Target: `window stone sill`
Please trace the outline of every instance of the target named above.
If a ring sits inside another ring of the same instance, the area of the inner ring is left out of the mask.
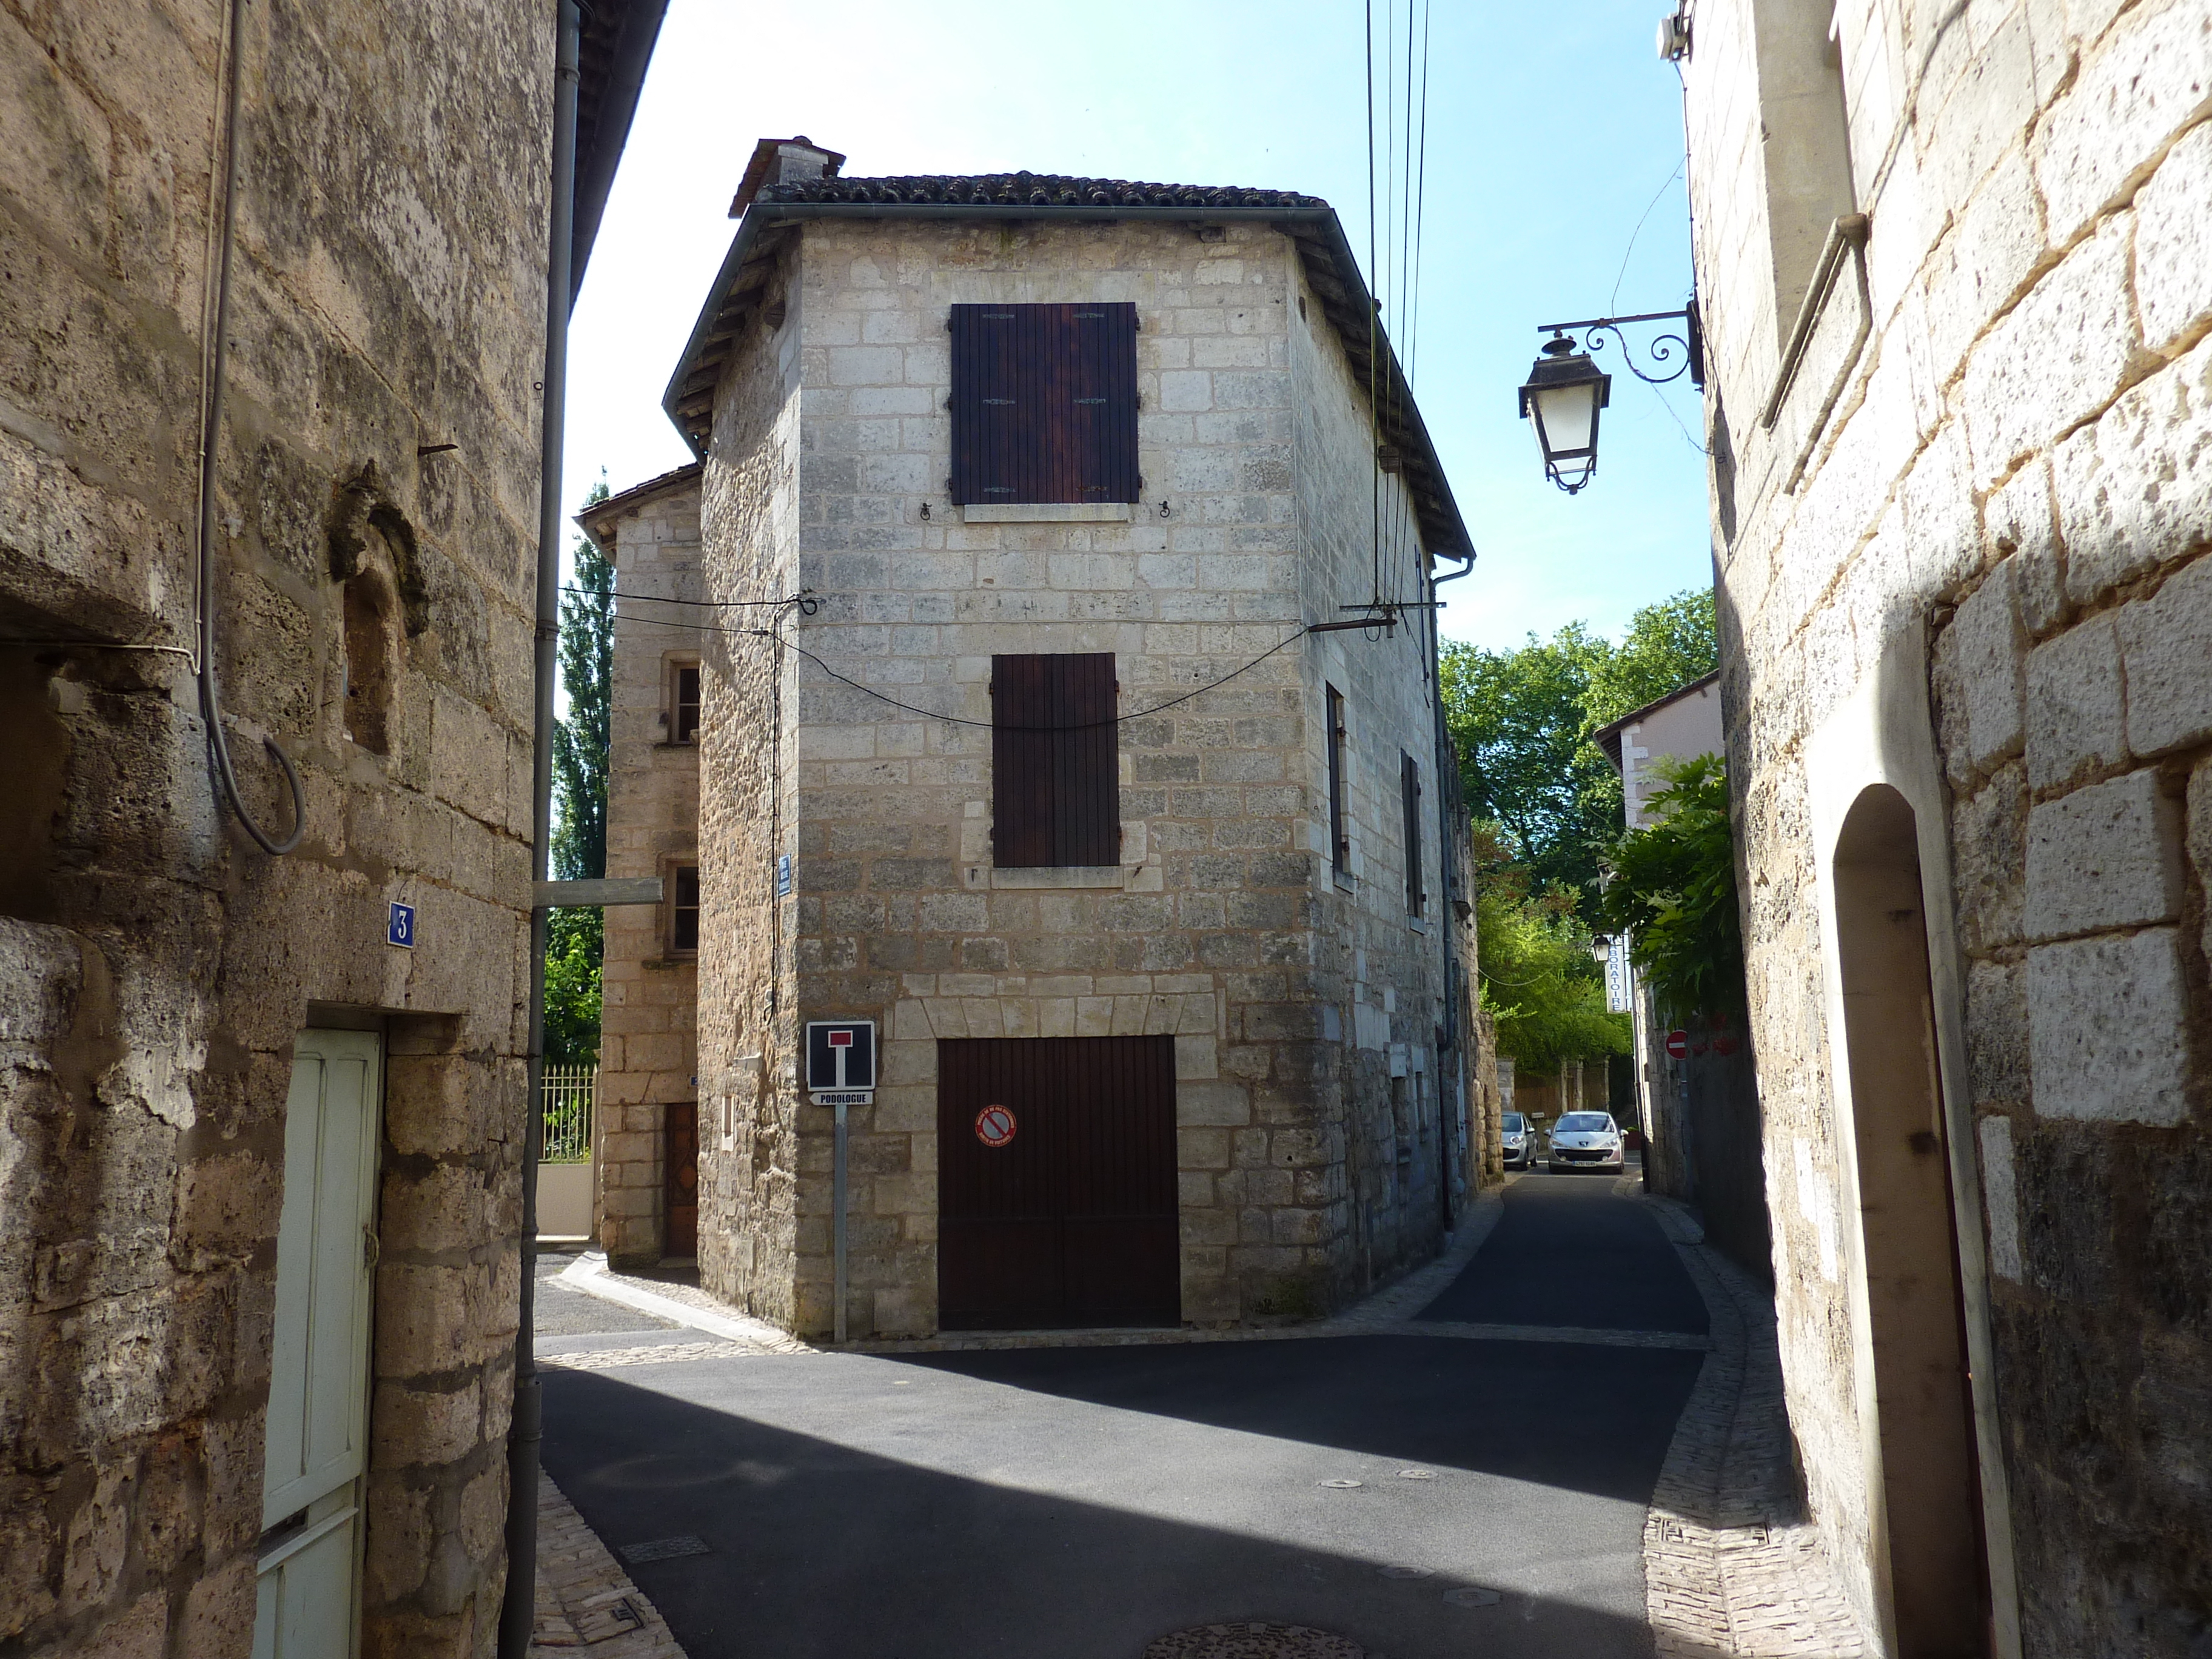
[[[968,504],[960,508],[963,522],[971,524],[1075,522],[1083,523],[1127,523],[1132,520],[1132,504],[1125,502],[1103,503]]]
[[[986,864],[969,864],[965,869],[966,886],[971,890],[1098,890],[1156,891],[1164,890],[1163,870],[1155,863],[1143,865],[1091,866],[1027,866],[1000,868]]]

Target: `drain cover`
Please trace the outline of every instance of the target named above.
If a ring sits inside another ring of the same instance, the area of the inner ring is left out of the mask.
[[[1434,1471],[1423,1468],[1410,1468],[1398,1470],[1399,1478],[1417,1480],[1431,1480],[1437,1478]]]
[[[1143,1659],[1365,1659],[1364,1650],[1346,1638],[1310,1627],[1253,1622],[1212,1625],[1172,1633],[1153,1640],[1144,1650]]]
[[[617,1552],[627,1564],[635,1565],[709,1553],[709,1547],[696,1535],[680,1535],[623,1547]]]
[[[1432,1576],[1433,1569],[1412,1565],[1389,1565],[1378,1569],[1380,1576],[1391,1579],[1404,1580],[1418,1579]]]
[[[1364,1484],[1358,1480],[1340,1478],[1322,1480],[1317,1484],[1324,1489],[1339,1490],[1359,1489]]]
[[[1486,1588],[1472,1586],[1458,1588],[1444,1592],[1442,1598],[1447,1604],[1465,1607],[1487,1607],[1499,1603],[1502,1599],[1501,1593]]]

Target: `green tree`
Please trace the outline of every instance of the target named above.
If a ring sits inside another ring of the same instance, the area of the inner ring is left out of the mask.
[[[553,875],[561,879],[597,879],[605,874],[608,757],[611,694],[614,567],[590,538],[580,538],[574,546],[573,591],[563,594],[561,606],[560,672],[568,718],[556,722],[553,756],[554,792],[557,817],[550,847]],[[608,490],[603,480],[586,500],[587,506],[606,498]]]
[[[560,879],[593,879],[605,876],[612,659],[614,565],[589,538],[580,538],[575,545],[574,592],[563,594],[561,606],[560,671],[568,716],[555,724],[552,783],[557,817],[549,848],[552,873]],[[549,913],[545,969],[545,1056],[550,1064],[594,1064],[600,1044],[604,917],[599,908],[562,908]],[[587,506],[608,497],[604,478],[586,499]]]
[[[1476,834],[1480,1005],[1494,1018],[1498,1050],[1530,1074],[1550,1075],[1565,1061],[1626,1052],[1630,1043],[1629,1016],[1607,1012],[1601,975],[1589,952],[1589,933],[1577,915],[1576,894],[1558,884],[1532,890],[1528,868],[1506,854],[1501,839],[1478,824]]]
[[[596,1063],[600,1045],[604,934],[603,911],[598,908],[568,907],[549,911],[545,977],[545,1059],[550,1065],[589,1065]]]
[[[1445,645],[1439,672],[1448,726],[1458,750],[1470,812],[1498,823],[1512,856],[1531,872],[1533,891],[1557,883],[1593,902],[1597,890],[1600,853],[1620,831],[1622,812],[1620,776],[1590,738],[1600,727],[1711,672],[1717,659],[1711,591],[1689,590],[1636,612],[1618,646],[1571,623],[1545,641],[1532,634],[1520,648],[1494,652],[1457,642]]]
[[[1600,926],[1633,936],[1630,958],[1655,998],[1661,1018],[1671,1024],[1686,1024],[1698,1015],[1741,1018],[1744,998],[1743,963],[1726,774],[1723,761],[1711,754],[1657,766],[1668,786],[1646,800],[1647,825],[1620,836],[1608,853],[1610,875],[1597,909]]]

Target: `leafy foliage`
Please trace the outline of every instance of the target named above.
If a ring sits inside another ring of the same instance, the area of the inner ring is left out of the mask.
[[[1631,959],[1668,1023],[1682,1025],[1698,1014],[1741,1016],[1743,964],[1725,768],[1719,757],[1710,754],[1657,766],[1668,786],[1646,799],[1646,827],[1621,834],[1609,852],[1611,875],[1598,908],[1601,926],[1632,935]]]
[[[1439,681],[1472,815],[1498,823],[1513,857],[1529,866],[1534,888],[1558,883],[1594,901],[1599,876],[1599,852],[1617,835],[1622,817],[1618,773],[1589,738],[1597,729],[1711,672],[1718,660],[1711,591],[1689,590],[1637,612],[1620,645],[1591,635],[1582,623],[1570,623],[1546,641],[1530,635],[1524,647],[1499,653],[1455,642],[1444,647]]]
[[[574,592],[562,595],[559,665],[569,714],[554,730],[553,783],[556,819],[549,849],[552,873],[560,879],[593,879],[605,876],[612,660],[613,562],[586,537],[574,549]],[[600,1045],[604,917],[599,908],[555,908],[548,915],[544,1024],[545,1058],[550,1064],[595,1064]],[[586,506],[606,498],[609,492],[603,479],[586,499]]]
[[[1629,1016],[1607,1012],[1601,976],[1589,952],[1589,934],[1577,916],[1577,896],[1559,884],[1532,890],[1529,870],[1510,856],[1494,824],[1476,824],[1475,835],[1480,1002],[1495,1020],[1498,1050],[1530,1075],[1554,1074],[1563,1061],[1627,1052],[1631,1040]]]
[[[561,908],[549,911],[545,973],[544,1058],[549,1064],[587,1065],[596,1063],[600,1043],[604,935],[603,911],[597,908]]]
[[[560,671],[569,715],[555,724],[553,759],[554,792],[557,818],[550,848],[553,875],[561,879],[599,878],[605,875],[608,757],[611,720],[614,566],[591,539],[580,537],[574,550],[574,589],[563,596],[561,606]],[[605,498],[608,493],[603,480],[586,500],[586,506]]]

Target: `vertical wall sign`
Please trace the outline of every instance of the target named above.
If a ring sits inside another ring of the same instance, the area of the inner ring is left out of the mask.
[[[792,892],[793,882],[792,859],[790,855],[780,855],[777,860],[775,891],[778,897],[788,896]]]

